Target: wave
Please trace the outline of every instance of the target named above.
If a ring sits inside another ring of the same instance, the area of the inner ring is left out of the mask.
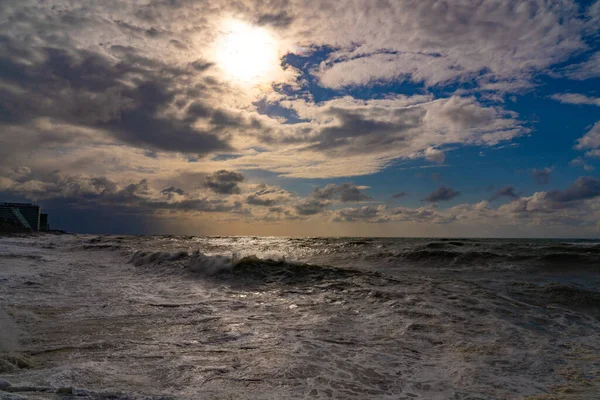
[[[467,251],[433,248],[429,245],[423,248],[394,253],[388,251],[378,253],[368,257],[372,259],[403,260],[419,263],[425,263],[430,262],[435,264],[446,263],[450,265],[457,265],[461,264],[468,265],[480,263],[486,264],[500,262],[504,263],[521,264],[533,266],[537,265],[557,267],[562,266],[593,268],[600,266],[600,253],[575,251],[559,251],[551,252],[529,249],[522,250],[518,249],[511,253],[503,252],[476,250]]]
[[[466,243],[461,241],[455,241],[449,240],[447,241],[434,242],[426,244],[424,247],[428,249],[439,249],[461,247],[466,245]]]
[[[105,243],[107,244],[85,244],[80,246],[81,249],[86,250],[121,250],[125,247],[119,244],[111,244]]]
[[[168,268],[173,270],[182,269],[186,271],[218,279],[229,279],[234,278],[259,281],[267,283],[274,282],[288,284],[324,281],[334,279],[343,279],[361,275],[381,276],[377,273],[327,266],[290,262],[283,259],[262,259],[254,255],[247,256],[240,258],[234,255],[230,256],[218,255],[206,255],[197,251],[190,253],[182,251],[176,252],[168,252],[160,251],[158,252],[135,252],[129,261],[134,265],[140,267],[151,267]]]
[[[469,263],[483,261],[500,259],[506,257],[503,255],[485,251],[469,251],[461,252],[445,250],[440,250],[422,249],[420,250],[408,251],[397,255],[402,258],[413,261],[449,261],[453,263]]]
[[[600,292],[572,285],[553,283],[542,285],[518,282],[513,285],[513,293],[529,302],[539,306],[545,307],[549,305],[559,305],[579,310],[590,310],[600,311]]]

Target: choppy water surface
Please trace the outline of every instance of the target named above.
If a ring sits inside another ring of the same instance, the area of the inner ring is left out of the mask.
[[[0,238],[0,399],[41,398],[138,399],[282,399],[286,398],[393,399],[599,399],[600,387],[600,243],[592,241],[324,238],[57,236]]]

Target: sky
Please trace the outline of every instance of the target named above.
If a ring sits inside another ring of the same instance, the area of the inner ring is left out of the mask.
[[[418,0],[244,0],[232,1],[210,0],[0,0],[0,201],[33,201],[49,213],[51,227],[73,232],[214,235],[569,237],[600,237],[600,1]]]

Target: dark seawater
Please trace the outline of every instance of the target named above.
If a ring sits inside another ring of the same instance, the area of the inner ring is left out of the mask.
[[[586,240],[325,238],[47,235],[42,237],[0,238],[0,399],[36,398],[143,399],[280,399],[291,398],[386,399],[600,399],[600,241]]]

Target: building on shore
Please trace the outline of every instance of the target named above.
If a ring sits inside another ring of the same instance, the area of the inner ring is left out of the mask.
[[[40,226],[39,230],[43,232],[46,232],[50,230],[50,227],[48,215],[47,213],[41,213],[40,216]]]
[[[11,226],[18,230],[33,231],[39,231],[43,228],[48,228],[48,214],[40,214],[40,206],[30,203],[0,203],[0,221],[2,221],[3,225]],[[44,220],[44,224],[41,224],[42,215],[45,215]]]

